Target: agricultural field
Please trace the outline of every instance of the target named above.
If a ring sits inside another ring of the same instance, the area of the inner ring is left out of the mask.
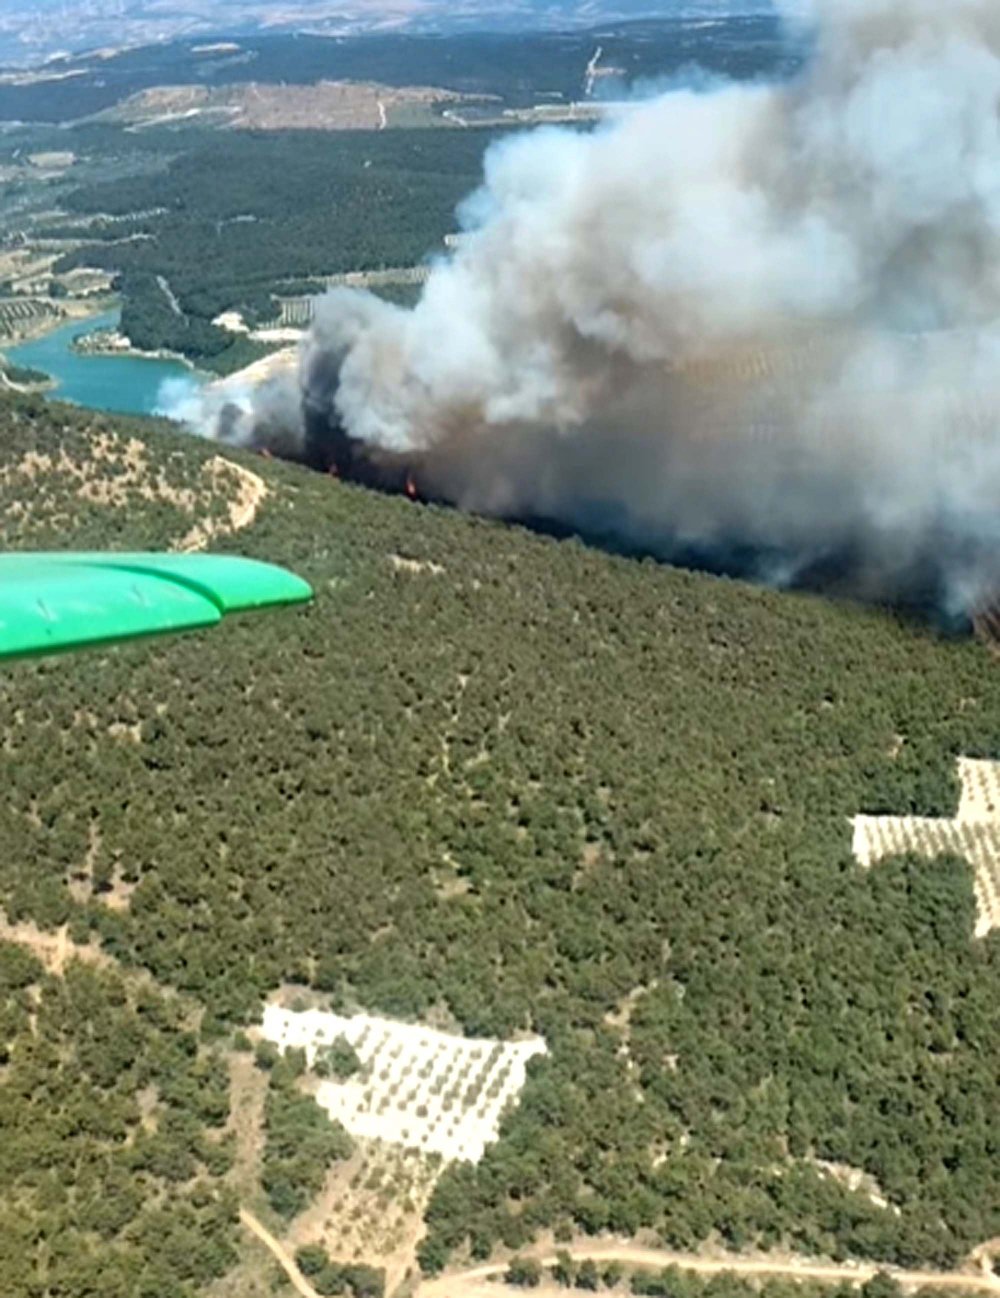
[[[310,1066],[338,1040],[346,1041],[358,1056],[360,1071],[350,1078],[320,1082],[316,1094],[318,1103],[351,1134],[438,1155],[445,1161],[479,1162],[488,1144],[497,1140],[501,1115],[516,1101],[525,1084],[529,1060],[547,1052],[544,1041],[537,1038],[513,1044],[485,1039],[472,1041],[430,1029],[361,1014],[348,1019],[319,1009],[297,1012],[269,1004],[264,1013],[262,1035],[281,1048],[305,1048]]]
[[[975,937],[984,938],[1000,925],[1000,762],[980,761],[961,758],[957,761],[962,795],[955,819],[932,819],[917,817],[859,816],[854,819],[853,851],[856,859],[867,868],[889,857],[913,853],[923,856],[960,858],[968,861],[975,870],[975,891],[978,910]]]
[[[57,322],[63,317],[61,309],[48,300],[16,297],[12,298],[0,299],[0,341],[13,342],[32,335],[41,329]]]
[[[50,134],[22,130],[5,139],[0,149],[0,158],[7,157],[9,165],[0,167],[0,345],[13,345],[44,333],[64,321],[83,317],[106,306],[112,290],[113,276],[101,269],[82,265],[65,274],[56,269],[56,261],[77,251],[88,236],[101,229],[89,230],[85,225],[69,231],[63,228],[66,216],[61,204],[81,182],[108,174],[101,161],[54,149]]]
[[[448,125],[449,119],[441,114],[446,106],[461,107],[465,97],[449,91],[417,86],[398,88],[363,82],[320,81],[312,85],[272,85],[253,83],[212,88],[204,86],[168,86],[143,91],[103,115],[101,119],[141,130],[181,123],[239,130],[382,130],[398,127]]]
[[[377,1140],[358,1139],[352,1159],[330,1172],[323,1190],[311,1206],[291,1224],[287,1236],[296,1247],[320,1243],[331,1257],[341,1262],[364,1262],[386,1268],[386,1291],[392,1294],[405,1276],[417,1273],[415,1260],[416,1246],[425,1229],[423,1218],[434,1187],[441,1176],[442,1165],[438,1157]]]

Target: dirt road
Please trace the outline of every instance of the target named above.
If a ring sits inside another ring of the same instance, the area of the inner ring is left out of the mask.
[[[622,1244],[569,1246],[565,1251],[576,1261],[591,1260],[597,1263],[618,1262],[626,1266],[660,1269],[672,1266],[706,1276],[728,1273],[755,1278],[781,1277],[787,1279],[834,1284],[846,1282],[859,1286],[883,1270],[888,1271],[905,1290],[938,1289],[943,1291],[988,1294],[1000,1298],[1000,1277],[984,1271],[942,1273],[881,1268],[871,1263],[832,1264],[780,1258],[746,1258],[738,1256],[711,1258]],[[424,1281],[417,1286],[414,1298],[498,1298],[500,1290],[494,1280],[508,1269],[505,1263],[491,1263],[463,1272]],[[301,1298],[321,1298],[299,1270],[292,1255],[247,1209],[240,1209],[240,1221],[271,1251]],[[527,1254],[536,1257],[544,1268],[556,1263],[556,1255]],[[553,1287],[545,1285],[541,1293]]]
[[[672,1266],[704,1275],[732,1273],[750,1277],[779,1277],[836,1284],[846,1281],[858,1285],[870,1279],[881,1269],[888,1270],[901,1285],[908,1289],[931,1288],[955,1292],[988,1293],[1000,1298],[1000,1278],[983,1273],[903,1271],[864,1263],[840,1265],[784,1259],[744,1258],[737,1255],[717,1259],[621,1244],[570,1246],[566,1251],[576,1260],[590,1259],[599,1263],[616,1261],[625,1265],[659,1269]],[[489,1264],[461,1273],[423,1282],[417,1290],[417,1298],[497,1298],[497,1287],[489,1281],[506,1270],[505,1264]],[[544,1267],[556,1262],[555,1254],[537,1257]]]
[[[293,1287],[302,1298],[321,1298],[318,1293],[303,1276],[290,1253],[283,1246],[252,1213],[242,1207],[239,1214],[241,1223],[262,1243],[267,1247],[284,1271]]]

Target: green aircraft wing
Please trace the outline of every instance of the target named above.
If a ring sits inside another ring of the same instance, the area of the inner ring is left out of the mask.
[[[225,614],[307,602],[314,593],[306,582],[283,569],[260,562],[232,556],[123,553],[0,553],[0,659],[48,654],[146,636],[208,627],[220,622]]]

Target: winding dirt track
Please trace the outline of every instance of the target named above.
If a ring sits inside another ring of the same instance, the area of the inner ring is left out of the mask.
[[[569,1247],[566,1251],[577,1261],[589,1259],[599,1263],[616,1261],[628,1265],[660,1269],[670,1266],[704,1275],[731,1273],[753,1277],[774,1277],[835,1283],[861,1284],[870,1279],[881,1269],[888,1270],[902,1286],[909,1289],[927,1288],[970,1293],[987,1293],[1000,1298],[1000,1278],[985,1273],[902,1271],[870,1264],[840,1265],[782,1259],[727,1257],[717,1259],[621,1244]],[[497,1290],[488,1280],[506,1271],[506,1264],[489,1264],[462,1273],[423,1282],[416,1291],[419,1298],[496,1298]],[[538,1261],[545,1267],[557,1261],[555,1254],[538,1257]]]
[[[576,1261],[617,1262],[628,1265],[660,1269],[670,1266],[704,1275],[731,1273],[753,1277],[781,1277],[794,1280],[862,1284],[885,1268],[906,1290],[924,1288],[967,1293],[984,1293],[1000,1298],[1000,1278],[989,1273],[904,1271],[868,1264],[840,1265],[779,1259],[728,1257],[715,1259],[623,1244],[569,1247],[566,1251]],[[497,1298],[498,1290],[490,1281],[507,1270],[507,1263],[492,1263],[466,1271],[421,1282],[415,1292],[415,1298]],[[321,1298],[299,1270],[291,1254],[247,1209],[240,1209],[240,1221],[271,1251],[301,1298]],[[555,1254],[537,1257],[543,1268],[555,1264]]]
[[[318,1292],[310,1285],[297,1266],[293,1257],[287,1250],[263,1225],[252,1213],[242,1207],[239,1214],[241,1223],[269,1250],[284,1271],[293,1287],[302,1298],[320,1298]]]

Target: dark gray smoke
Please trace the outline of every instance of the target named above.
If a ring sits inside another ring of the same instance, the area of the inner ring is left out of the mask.
[[[997,589],[1000,573],[1000,8],[994,0],[815,0],[788,20],[812,25],[816,52],[805,74],[789,84],[674,92],[632,107],[591,135],[547,128],[503,143],[488,154],[484,186],[464,208],[468,237],[433,273],[417,308],[405,311],[358,292],[337,291],[322,298],[294,380],[267,385],[211,424],[211,434],[394,482],[415,473],[423,492],[487,514],[546,519],[658,554],[726,563],[780,584],[838,574],[857,592],[879,598],[927,592],[955,611],[971,609]]]

